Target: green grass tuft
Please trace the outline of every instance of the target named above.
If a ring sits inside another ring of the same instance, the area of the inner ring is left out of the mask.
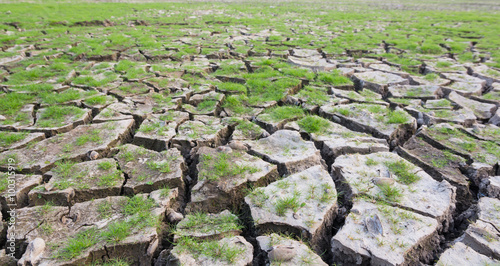
[[[407,163],[401,160],[399,161],[391,162],[387,162],[384,164],[388,167],[389,171],[395,175],[398,181],[406,185],[408,185],[416,182],[420,180],[420,177],[411,171],[415,168],[408,163]]]
[[[297,122],[301,129],[309,133],[314,133],[321,134],[326,132],[330,126],[331,122],[325,119],[318,116],[307,116]]]

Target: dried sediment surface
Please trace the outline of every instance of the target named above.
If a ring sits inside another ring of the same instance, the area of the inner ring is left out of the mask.
[[[3,4],[0,29],[0,246],[9,247],[10,221],[16,217],[15,258],[8,257],[8,249],[0,250],[0,264],[29,265],[266,265],[369,265],[405,265],[458,263],[469,260],[470,264],[499,263],[497,207],[500,194],[500,80],[496,9],[500,6],[495,1],[393,2],[358,0],[330,5],[313,1],[275,3],[261,0],[249,6],[240,1],[149,4],[65,3],[40,3],[36,6]],[[380,19],[390,9],[392,20]]]
[[[385,205],[379,205],[357,199],[354,203],[350,213],[347,217],[344,225],[340,231],[332,238],[332,253],[334,256],[334,260],[344,264],[379,265],[410,265],[419,261],[425,261],[430,262],[432,258],[433,249],[437,248],[439,241],[439,237],[437,233],[438,222],[434,219],[397,208]],[[372,231],[367,229],[373,226],[366,225],[372,223],[378,223],[379,230]]]
[[[339,181],[347,183],[351,192],[350,197],[354,197],[367,196],[413,212],[428,216],[436,219],[439,224],[443,226],[440,230],[447,231],[453,222],[452,216],[455,209],[456,197],[456,188],[451,185],[445,180],[438,182],[420,168],[410,163],[394,153],[384,152],[380,152],[366,155],[345,155],[337,158],[332,167],[335,176]]]
[[[329,226],[335,218],[337,213],[337,194],[334,183],[327,171],[322,166],[317,165],[270,184],[264,188],[257,188],[250,195],[245,198],[245,202],[249,207],[251,212],[251,216],[259,233],[276,231],[285,233],[287,232],[301,235],[310,242],[313,249],[318,252],[322,250],[328,242],[328,236],[332,228]]]

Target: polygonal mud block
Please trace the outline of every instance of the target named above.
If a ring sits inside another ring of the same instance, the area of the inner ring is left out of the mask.
[[[160,190],[147,194],[137,195],[131,198],[120,196],[113,196],[74,204],[71,208],[47,205],[18,209],[17,214],[16,229],[12,228],[8,233],[16,235],[16,242],[23,244],[32,243],[36,238],[44,244],[39,247],[41,254],[39,265],[66,265],[89,264],[101,262],[104,256],[109,259],[124,259],[130,263],[138,265],[150,265],[153,257],[158,248],[159,242],[166,232],[162,229],[157,230],[157,224],[164,220],[166,209],[173,205],[178,194],[177,190]]]
[[[475,250],[465,245],[461,241],[453,244],[450,248],[446,249],[440,257],[438,263],[437,261],[436,266],[459,265],[463,264],[470,265],[495,265],[500,264],[500,261],[492,259],[475,251]]]
[[[337,157],[344,154],[351,154],[355,153],[364,154],[383,151],[389,151],[389,147],[386,140],[375,138],[368,134],[352,131],[340,125],[316,116],[304,118],[298,121],[299,128],[307,132],[310,129],[306,128],[306,124],[312,124],[318,127],[318,130],[309,133],[311,139],[321,151],[323,157],[329,166],[335,159]]]
[[[484,103],[466,98],[460,95],[455,92],[453,92],[448,95],[448,99],[451,101],[464,108],[467,108],[473,110],[474,114],[479,118],[477,119],[490,119],[494,114],[497,109],[497,106],[493,104]]]
[[[251,265],[253,258],[253,246],[249,243],[240,235],[242,227],[239,224],[237,216],[226,210],[216,214],[210,214],[198,212],[188,215],[178,223],[174,232],[174,247],[171,251],[170,255],[167,259],[167,265],[229,265]]]
[[[44,132],[47,135],[54,135],[67,132],[80,125],[86,124],[90,122],[92,118],[92,111],[89,109],[83,109],[72,106],[63,106],[61,107],[54,107],[57,109],[43,108],[38,110],[36,117],[37,117],[36,122],[33,126],[23,127],[23,130]],[[59,112],[64,114],[62,119],[52,119],[53,113]]]
[[[381,204],[374,204],[361,199],[354,201],[351,211],[347,217],[343,226],[332,239],[331,246],[334,261],[347,265],[409,265],[413,263],[425,262],[432,263],[434,251],[439,245],[438,224],[435,219],[402,209]],[[377,230],[371,230],[373,222],[377,224]]]
[[[189,119],[189,114],[184,112],[174,111],[170,111],[163,114],[158,114],[152,115],[143,122],[135,135],[133,143],[137,145],[158,151],[166,150],[169,146],[171,139],[176,136],[176,130],[179,125],[185,122]]]
[[[332,173],[336,179],[348,185],[350,191],[347,197],[368,196],[414,212],[424,214],[437,220],[440,226],[438,230],[447,232],[449,225],[453,223],[453,215],[455,208],[456,198],[456,188],[451,185],[445,180],[439,182],[435,180],[421,169],[408,162],[396,154],[388,152],[380,152],[366,155],[344,155],[337,158],[332,166]]]
[[[195,146],[206,146],[213,147],[221,145],[229,136],[229,126],[221,123],[220,119],[208,116],[196,116],[194,120],[187,121],[179,125],[177,129],[177,135],[172,140],[172,144],[182,150],[183,152]]]
[[[22,171],[34,173],[42,173],[47,171],[54,166],[54,163],[63,160],[81,160],[85,159],[90,151],[95,151],[102,155],[108,153],[111,148],[130,138],[131,131],[134,124],[134,120],[122,120],[96,124],[82,125],[77,127],[69,132],[57,135],[34,144],[33,147],[27,147],[16,150],[11,150],[0,153],[0,169],[7,169],[8,160],[14,160],[18,168]]]
[[[76,164],[69,162],[59,164],[50,171],[44,174],[45,179],[51,178],[48,182],[33,189],[29,192],[30,204],[35,205],[42,205],[47,202],[51,202],[56,205],[66,206],[70,206],[75,203],[87,201],[96,198],[104,198],[108,196],[119,196],[125,179],[122,172],[118,170],[116,161],[112,159],[103,159],[101,160],[94,160]]]
[[[9,172],[12,174],[6,173],[0,173],[0,183],[6,184],[4,188],[0,192],[0,200],[1,208],[5,210],[9,209],[8,205],[11,204],[19,208],[26,207],[29,203],[28,198],[28,194],[32,188],[37,186],[42,183],[42,175],[26,175],[16,174],[13,172]]]
[[[414,136],[405,143],[403,147],[398,147],[398,154],[409,161],[423,169],[438,181],[445,180],[457,188],[456,198],[458,211],[464,211],[472,203],[472,195],[470,189],[469,179],[460,170],[461,166],[465,163],[465,159],[446,150],[441,150],[436,148],[419,138]]]
[[[479,64],[481,65],[476,65],[469,68],[471,71],[473,76],[483,80],[485,80],[487,85],[492,85],[492,83],[496,82],[500,82],[500,72],[497,70],[491,68],[483,64]]]
[[[10,141],[0,141],[0,152],[7,150],[10,150],[23,148],[32,143],[45,139],[45,133],[39,133],[17,132],[9,132],[0,132],[0,134]]]
[[[389,96],[396,98],[412,98],[426,100],[437,99],[443,96],[443,93],[440,86],[430,85],[397,85],[388,87]]]
[[[489,165],[490,167],[496,165],[500,159],[500,147],[495,142],[476,139],[459,129],[460,127],[444,123],[438,124],[429,127],[424,127],[417,133],[417,137],[422,137],[427,142],[437,148],[450,150],[452,152],[476,163],[481,163]]]
[[[494,198],[482,197],[478,203],[478,216],[477,220],[469,225],[463,236],[462,242],[476,251],[482,254],[495,259],[500,260],[500,237],[498,234],[498,229],[500,226],[500,219],[498,212],[500,209],[500,200]]]
[[[295,131],[285,130],[278,130],[269,137],[260,139],[256,141],[245,141],[250,147],[250,153],[261,157],[265,160],[274,164],[277,164],[280,175],[292,174],[306,169],[315,165],[321,164],[322,160],[319,149],[318,151],[312,141],[305,141],[301,138],[299,133]]]
[[[453,123],[465,126],[470,126],[476,123],[477,118],[474,114],[472,110],[465,108],[461,108],[456,110],[438,109],[430,109],[417,105],[411,105],[404,108],[407,112],[417,119],[421,119],[421,125],[432,125],[440,123]]]
[[[353,74],[352,79],[357,83],[360,85],[359,89],[363,88],[367,88],[375,92],[380,94],[385,97],[388,92],[388,87],[394,85],[409,85],[409,80],[396,75],[379,71],[367,71],[369,72],[357,73]]]
[[[300,236],[308,241],[316,252],[320,252],[329,241],[328,236],[331,232],[331,225],[337,214],[337,193],[332,178],[322,166],[316,165],[305,170],[291,175],[283,179],[272,183],[266,187],[254,189],[249,195],[245,197],[245,201],[249,208],[258,234],[269,232],[287,232]]]
[[[152,151],[132,144],[127,144],[119,147],[119,151],[114,157],[118,162],[120,168],[128,177],[127,181],[123,187],[124,194],[129,195],[140,193],[148,192],[166,187],[179,189],[180,197],[183,197],[185,189],[184,173],[187,169],[183,158],[177,149],[169,149],[165,151],[159,152]]]
[[[371,134],[376,137],[387,139],[392,148],[403,143],[415,133],[417,126],[416,120],[403,110],[398,108],[394,111],[384,106],[371,104],[347,104],[349,105],[331,106],[322,106],[318,114],[333,121],[341,124],[352,130]]]
[[[217,212],[225,209],[238,210],[242,202],[248,187],[258,187],[266,185],[276,180],[279,176],[276,165],[273,165],[259,158],[247,154],[243,151],[233,150],[227,146],[225,149],[214,149],[206,147],[201,147],[197,152],[196,156],[198,163],[196,167],[198,175],[198,181],[192,189],[191,195],[191,199],[186,208],[188,212],[202,211],[211,212]]]

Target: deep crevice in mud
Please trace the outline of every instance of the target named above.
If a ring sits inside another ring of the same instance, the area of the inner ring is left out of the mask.
[[[130,178],[128,174],[121,170],[120,164],[119,164],[117,159],[115,158],[114,158],[116,165],[117,170],[122,172],[121,173],[124,175],[124,180],[121,186],[119,194],[120,196],[124,196],[125,186],[127,182]]]
[[[191,155],[192,152],[195,147],[190,149],[186,156],[184,156],[184,160],[186,164],[187,168],[186,172],[185,173],[185,178],[184,180],[186,189],[184,198],[185,198],[184,202],[181,203],[181,210],[185,215],[185,208],[187,204],[191,201],[191,192],[192,188],[197,182],[197,172],[196,167],[198,163],[198,158],[194,157],[196,156]]]
[[[466,171],[471,167],[472,159],[468,156],[451,150],[451,152],[463,158],[467,159],[467,164],[459,167],[460,172],[466,176],[469,182],[467,187],[472,196],[472,201],[457,202],[457,207],[452,214],[452,220],[451,225],[446,232],[439,232],[440,239],[439,248],[434,250],[433,255],[433,261],[437,261],[446,250],[446,249],[451,247],[455,241],[459,241],[462,237],[470,224],[474,223],[476,221],[478,214],[477,206],[479,194],[479,187],[474,183],[470,172]],[[438,177],[442,176],[437,170],[431,167],[424,167],[420,163],[416,162],[407,156],[400,149],[396,149],[399,155],[411,161],[420,167],[432,177],[439,181],[444,180]],[[422,139],[429,144],[434,147],[441,150],[449,150],[439,142],[423,134]],[[450,181],[447,181],[457,189],[457,194],[460,194],[460,188],[458,184]],[[420,213],[421,215],[425,215],[424,213]],[[417,211],[411,210],[409,210],[415,212]]]
[[[262,265],[263,262],[266,256],[265,252],[262,252],[256,238],[258,236],[255,227],[254,222],[251,216],[251,212],[249,206],[243,202],[240,207],[240,211],[238,214],[239,219],[243,227],[242,233],[241,235],[252,245],[254,249],[253,254],[254,256],[253,261],[253,265]]]
[[[343,226],[346,218],[349,214],[352,208],[353,204],[351,196],[352,192],[347,183],[342,180],[337,173],[337,171],[341,171],[341,169],[336,169],[332,168],[333,160],[329,167],[329,172],[335,184],[337,195],[338,212],[336,217],[331,225],[332,229],[332,234],[329,239],[331,240]],[[328,248],[328,257],[325,261],[329,263],[329,265],[335,264],[330,245]]]

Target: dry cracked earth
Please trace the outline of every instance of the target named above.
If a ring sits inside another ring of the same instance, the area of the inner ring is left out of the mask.
[[[341,54],[329,54],[314,46],[258,51],[244,48],[251,41],[275,44],[277,32],[266,30],[250,33],[246,28],[226,25],[226,31],[204,33],[196,30],[165,45],[163,50],[143,50],[133,46],[101,55],[71,54],[71,42],[47,56],[44,46],[18,44],[1,48],[16,54],[0,60],[0,76],[6,83],[24,61],[34,57],[41,57],[47,64],[32,64],[22,68],[44,70],[54,59],[69,56],[79,65],[62,63],[72,70],[60,78],[36,80],[17,85],[1,84],[0,98],[12,104],[0,109],[0,196],[2,220],[0,242],[5,248],[0,255],[1,265],[385,265],[499,265],[500,258],[500,71],[481,62],[460,63],[447,53],[420,61],[412,67],[419,75],[403,70],[401,66],[376,55],[391,50],[391,45],[386,43],[368,51],[347,51]],[[113,21],[83,21],[79,27],[113,27]],[[174,55],[178,42],[196,48],[180,57]],[[200,42],[212,42],[209,53],[201,53]],[[130,21],[129,27],[144,26],[145,21]],[[470,42],[467,49],[475,53],[475,42]],[[87,33],[94,36],[105,34],[97,30]],[[7,256],[12,246],[16,257]]]

